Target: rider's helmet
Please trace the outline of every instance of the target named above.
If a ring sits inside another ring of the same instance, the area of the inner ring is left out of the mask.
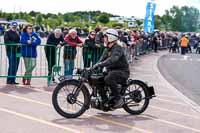
[[[107,29],[104,33],[104,37],[105,35],[108,39],[109,44],[111,42],[117,41],[119,37],[117,30],[113,29]]]

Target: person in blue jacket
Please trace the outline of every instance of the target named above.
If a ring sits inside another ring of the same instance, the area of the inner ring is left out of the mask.
[[[21,42],[22,46],[21,51],[24,61],[26,71],[24,75],[24,77],[22,81],[24,85],[30,85],[31,82],[32,72],[36,66],[37,49],[37,46],[41,44],[41,40],[38,35],[34,32],[33,33],[33,29],[32,25],[26,25],[21,36]]]

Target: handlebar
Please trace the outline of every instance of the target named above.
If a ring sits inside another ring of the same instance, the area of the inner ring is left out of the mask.
[[[91,76],[94,71],[94,69],[92,68],[86,68],[82,69],[78,68],[76,74],[79,74],[83,77],[87,78]]]

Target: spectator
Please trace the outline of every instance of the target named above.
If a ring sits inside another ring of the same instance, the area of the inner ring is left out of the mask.
[[[63,31],[63,36],[65,37],[68,33],[69,29],[68,28],[64,28]]]
[[[97,62],[94,61],[95,51],[96,53],[95,48],[96,50],[95,39],[96,33],[95,31],[91,31],[89,34],[88,38],[86,39],[84,45],[85,47],[83,49],[83,55],[84,63],[84,67],[90,67],[91,65],[91,61],[93,65],[94,64]]]
[[[5,33],[4,38],[4,42],[6,45],[6,52],[9,63],[8,70],[7,84],[20,84],[15,81],[16,79],[16,74],[18,69],[20,58],[17,57],[17,53],[20,53],[20,49],[19,45],[16,44],[20,43],[20,37],[18,32],[17,31],[17,26],[18,26],[17,22],[13,21],[11,24],[11,29],[6,32]]]
[[[21,36],[22,51],[22,55],[24,59],[25,67],[26,71],[25,73],[22,81],[24,85],[30,85],[31,81],[32,73],[33,70],[36,66],[37,49],[37,46],[40,45],[41,41],[41,40],[36,33],[33,32],[33,28],[32,25],[26,25]]]
[[[102,28],[101,27],[97,27],[95,30],[96,34],[95,41],[98,47],[99,47],[103,46],[104,42],[104,38]]]
[[[131,62],[131,52],[130,43],[129,36],[127,32],[124,32],[121,38],[122,39],[121,42],[122,42],[125,49],[125,54],[127,59],[130,64]]]
[[[95,29],[96,35],[95,40],[97,48],[95,54],[96,54],[95,57],[96,57],[95,62],[97,62],[100,58],[103,53],[104,49],[104,33],[103,35],[104,31],[108,28],[106,27],[102,27],[100,26]]]
[[[4,34],[4,28],[0,23],[0,36]]]
[[[158,46],[160,41],[159,38],[158,33],[155,33],[153,39],[154,48],[154,52],[157,52]]]
[[[66,35],[64,40],[66,41],[64,42],[68,44],[68,46],[65,46],[64,51],[64,75],[68,77],[66,78],[72,78],[74,66],[74,62],[76,55],[76,47],[81,47],[83,46],[83,42],[82,41],[77,35],[77,31],[74,29],[69,30],[69,33]]]
[[[200,54],[200,34],[197,38],[197,43],[196,41],[197,45],[196,48],[197,46],[196,50],[196,53]]]
[[[181,54],[184,55],[185,55],[186,50],[188,46],[189,40],[187,39],[185,35],[184,34],[180,40],[181,50]]]
[[[179,53],[179,49],[178,40],[179,40],[176,34],[172,35],[170,35],[170,39],[169,44],[170,42],[169,52],[175,53],[177,50]]]
[[[52,69],[55,64],[56,66],[56,46],[57,48],[61,48],[61,47],[64,43],[64,37],[63,37],[61,29],[55,29],[53,34],[52,32],[48,37],[47,40],[47,46],[45,48],[45,52],[48,64],[48,74],[49,78],[48,79],[48,83],[49,83],[51,79]],[[54,81],[54,77],[52,80]]]

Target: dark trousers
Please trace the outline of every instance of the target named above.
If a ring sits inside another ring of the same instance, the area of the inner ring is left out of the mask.
[[[154,52],[157,52],[158,46],[158,44],[156,42],[154,45]]]
[[[52,68],[56,65],[56,57],[55,59],[56,53],[56,49],[53,47],[46,47],[45,50],[45,52],[48,64],[48,76],[51,76],[52,72]],[[52,78],[49,77],[48,79],[50,80]]]
[[[181,54],[184,55],[185,55],[186,49],[186,47],[181,47]]]
[[[93,56],[94,58],[93,51],[88,49],[89,48],[84,48],[83,51],[83,58],[84,64],[84,68],[89,68],[91,65],[91,61],[93,66],[94,63],[93,62]]]
[[[197,47],[196,50],[196,55],[197,53],[200,54],[200,47]]]
[[[86,55],[84,58],[83,56],[84,62],[84,68],[88,68],[92,66],[91,65],[92,59],[88,58],[87,57]],[[93,63],[92,64],[93,66]]]
[[[7,83],[11,83],[15,82],[16,78],[16,74],[18,69],[19,63],[20,58],[16,57],[16,53],[14,52],[8,52],[7,50],[7,55],[9,63],[8,72]]]
[[[112,92],[112,95],[116,97],[119,96],[120,96],[120,91],[118,85],[119,84],[125,83],[126,81],[129,77],[129,72],[125,72],[118,70],[113,70],[115,71],[111,71],[108,73],[109,74],[105,76],[104,80],[106,85],[109,86]]]

